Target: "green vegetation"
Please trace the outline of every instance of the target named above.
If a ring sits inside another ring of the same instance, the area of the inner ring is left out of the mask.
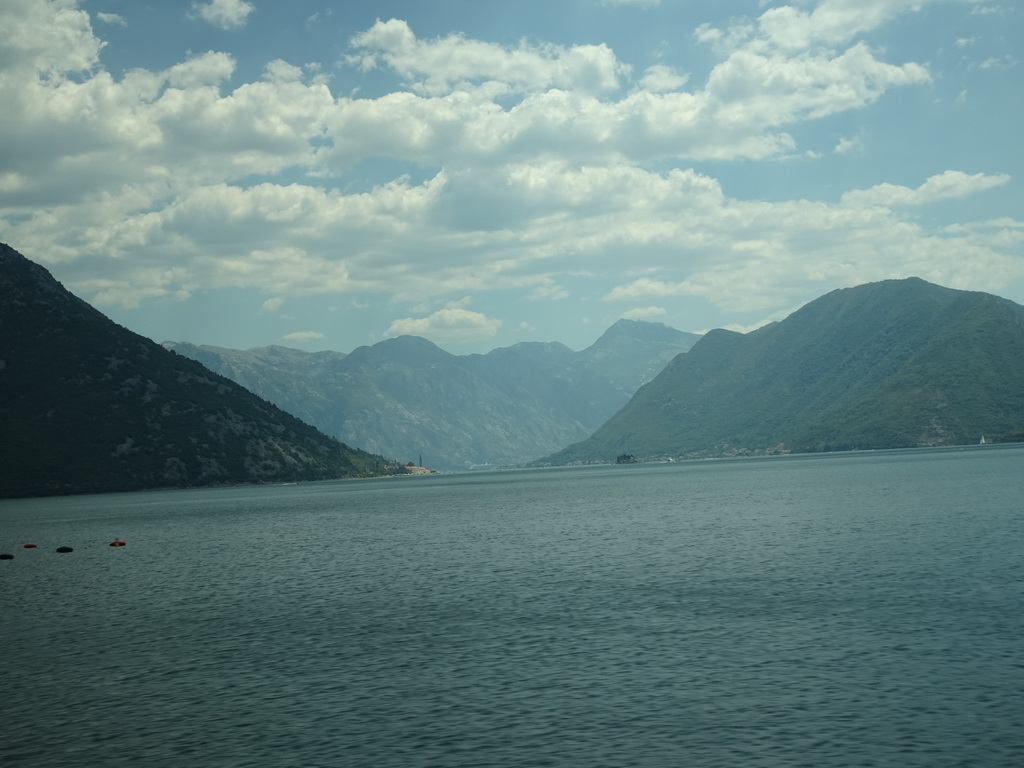
[[[0,497],[371,476],[402,471],[395,463],[339,443],[224,378],[121,327],[63,289],[46,270],[0,244],[0,420],[4,425],[0,448]]]
[[[913,278],[836,291],[811,303],[783,321],[744,335],[719,330],[709,333],[685,355],[679,357],[590,438],[549,457],[551,463],[607,461],[627,451],[641,458],[716,456],[749,453],[810,452],[978,443],[983,434],[988,441],[1018,440],[1024,420],[1024,308],[992,295],[944,289]]]

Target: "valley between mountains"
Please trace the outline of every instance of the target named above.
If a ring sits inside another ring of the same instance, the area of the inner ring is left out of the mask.
[[[404,336],[343,352],[307,352],[280,346],[236,350],[179,342],[156,343],[119,326],[60,285],[45,269],[0,243],[0,413],[5,427],[0,446],[0,497],[354,477],[401,473],[416,463],[441,471],[615,461],[620,455],[642,461],[776,453],[857,450],[1024,440],[1024,307],[990,294],[949,289],[913,277],[833,290],[786,318],[746,334],[716,329],[700,337],[656,323],[619,320],[582,352],[555,342],[527,342],[477,355],[452,355],[424,338]]]

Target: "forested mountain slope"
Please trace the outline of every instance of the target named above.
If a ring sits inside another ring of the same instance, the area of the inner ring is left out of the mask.
[[[0,248],[0,496],[42,495],[236,483],[289,481],[375,475],[396,471],[396,466],[382,458],[344,445],[203,366],[119,326],[63,288],[49,273],[5,244]]]
[[[988,440],[1017,439],[1024,424],[1024,307],[989,294],[948,289],[914,278],[880,282],[834,291],[810,303],[782,321],[744,335],[721,330],[708,332],[685,356],[679,357],[591,437],[547,458],[550,463],[610,460],[624,453],[644,458],[784,451],[825,451],[977,443],[984,435]]]

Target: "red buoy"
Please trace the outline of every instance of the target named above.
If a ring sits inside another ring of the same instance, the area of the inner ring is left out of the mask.
[[[27,549],[32,548],[36,548],[37,544],[30,542],[23,544],[23,547]]]
[[[114,547],[122,547],[126,545],[125,541],[118,539],[113,540],[115,541],[110,542],[109,546]]]

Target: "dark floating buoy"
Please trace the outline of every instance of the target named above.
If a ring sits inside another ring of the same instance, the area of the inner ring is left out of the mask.
[[[12,560],[14,557],[14,555],[9,553],[0,553],[0,560]]]
[[[72,547],[68,546],[61,546],[56,548],[56,552],[61,553],[69,553],[74,551]]]
[[[114,541],[110,542],[109,547],[123,547],[127,544],[124,540],[116,539]]]
[[[37,546],[38,545],[32,542],[28,542],[23,545],[23,548],[27,549],[36,548]]]

